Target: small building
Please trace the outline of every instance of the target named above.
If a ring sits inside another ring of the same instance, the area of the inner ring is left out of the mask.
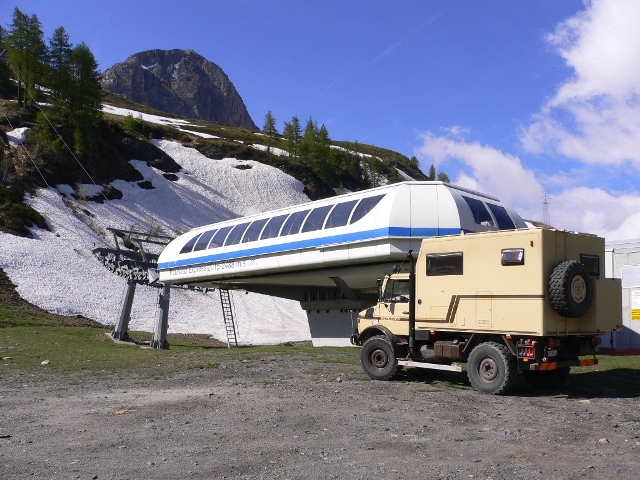
[[[640,238],[620,241],[607,241],[605,249],[605,277],[620,278],[622,282],[622,330],[605,335],[602,340],[602,349],[612,349],[617,353],[627,353],[640,354]]]

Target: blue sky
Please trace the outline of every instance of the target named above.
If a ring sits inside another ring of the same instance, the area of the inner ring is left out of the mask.
[[[425,172],[432,163],[447,173],[453,182],[496,196],[530,219],[541,220],[543,191],[549,193],[551,223],[558,227],[594,233],[613,239],[640,238],[640,28],[640,2],[632,0],[447,1],[363,1],[245,0],[137,1],[5,0],[0,6],[0,22],[9,25],[14,6],[28,14],[37,14],[48,38],[57,26],[64,26],[74,44],[84,41],[91,48],[103,70],[137,52],[152,49],[190,48],[219,65],[235,85],[256,124],[261,127],[269,109],[277,119],[279,129],[296,114],[304,123],[310,117],[327,127],[332,139],[364,142],[418,157]]]

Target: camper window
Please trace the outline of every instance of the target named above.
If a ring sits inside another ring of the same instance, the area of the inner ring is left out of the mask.
[[[463,275],[463,256],[462,252],[455,252],[457,253],[435,254],[427,255],[427,261],[426,274],[429,276],[456,275]]]
[[[503,249],[501,252],[501,265],[506,266],[520,265],[524,265],[524,249]]]

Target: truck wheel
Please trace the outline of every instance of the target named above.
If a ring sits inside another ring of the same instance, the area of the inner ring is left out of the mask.
[[[390,380],[396,376],[398,370],[398,366],[395,354],[392,346],[386,336],[382,335],[378,335],[367,339],[363,345],[361,352],[361,363],[364,371],[371,379],[378,380]]]
[[[591,303],[593,295],[593,287],[590,275],[586,267],[581,263],[574,260],[559,263],[554,269],[549,280],[549,295],[550,301],[554,309],[562,316],[573,318],[580,317],[586,313]]]
[[[523,371],[524,378],[530,386],[537,390],[550,390],[558,388],[564,384],[568,380],[570,373],[570,367],[565,367],[554,370],[546,371]]]
[[[484,393],[495,394],[504,394],[509,392],[514,386],[517,379],[517,363],[516,359],[509,351],[506,346],[495,342],[486,342],[478,345],[473,349],[468,359],[467,372],[470,383],[477,390]]]

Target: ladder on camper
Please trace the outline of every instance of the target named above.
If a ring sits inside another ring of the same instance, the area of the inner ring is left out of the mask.
[[[232,343],[236,346],[238,346],[237,339],[237,335],[235,322],[229,289],[219,288],[221,304],[227,339],[227,345],[230,349]]]

